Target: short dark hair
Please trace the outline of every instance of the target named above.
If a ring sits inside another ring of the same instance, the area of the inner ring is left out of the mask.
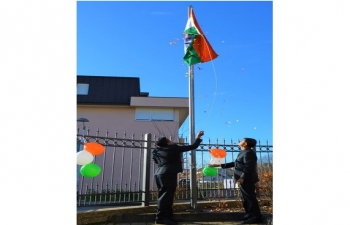
[[[168,140],[166,137],[162,137],[158,139],[155,144],[158,146],[162,147],[167,146]]]
[[[251,138],[243,138],[247,144],[247,146],[251,148],[256,147],[257,141],[255,139]]]

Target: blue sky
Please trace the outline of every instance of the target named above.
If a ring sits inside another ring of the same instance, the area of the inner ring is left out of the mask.
[[[265,144],[267,139],[272,144],[272,41],[272,2],[77,2],[77,75],[90,75],[136,77],[140,78],[141,91],[148,92],[150,96],[174,97],[189,97],[188,65],[184,63],[183,32],[187,21],[189,4],[192,5],[198,22],[207,38],[219,57],[212,61],[195,65],[194,77],[195,121],[195,131],[205,130],[204,139],[235,141],[244,137],[252,137],[260,140]],[[188,118],[178,132],[180,136],[189,137]]]

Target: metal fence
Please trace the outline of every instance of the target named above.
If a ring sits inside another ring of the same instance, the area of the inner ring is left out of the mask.
[[[81,166],[77,166],[77,207],[100,205],[141,205],[145,206],[156,202],[158,193],[153,174],[158,167],[151,158],[151,151],[155,146],[154,144],[158,137],[147,134],[142,135],[138,138],[133,137],[127,140],[125,132],[121,138],[115,134],[114,137],[108,137],[108,131],[104,137],[99,135],[93,136],[88,133],[86,135],[80,134],[78,129],[77,140],[77,152],[83,148],[84,143],[93,142],[97,142],[105,147],[105,151],[101,154],[94,157],[94,163],[101,167],[101,173],[96,177],[92,178],[88,178],[81,176],[79,170]],[[237,144],[231,140],[230,143],[219,143],[219,139],[212,143],[209,139],[208,143],[202,143],[195,152],[197,161],[197,185],[198,189],[197,196],[198,201],[218,198],[231,199],[236,198],[239,192],[232,179],[233,170],[229,169],[219,169],[218,175],[211,177],[203,176],[202,168],[210,162],[211,157],[209,153],[209,149],[216,148],[226,149],[227,154],[223,162],[230,162],[234,161],[240,150]],[[190,151],[183,154],[184,164],[184,172],[178,175],[179,183],[174,202],[189,201],[191,196],[191,192],[189,184],[190,174]],[[272,171],[272,146],[267,143],[263,144],[259,141],[256,149],[260,171],[260,174]],[[185,139],[183,144],[186,145],[187,141]]]

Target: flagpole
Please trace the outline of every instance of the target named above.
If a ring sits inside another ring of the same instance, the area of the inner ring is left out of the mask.
[[[195,130],[194,101],[194,69],[193,71],[194,66],[192,64],[189,68],[189,112],[190,110],[189,123],[190,139],[189,143],[193,143],[195,139]],[[192,208],[197,211],[197,186],[196,155],[196,150],[192,150],[191,153],[191,158],[190,175],[191,181],[190,185],[191,191],[191,199],[190,203]],[[190,5],[188,9],[188,18],[190,18],[190,15],[192,6]]]
[[[184,59],[187,63],[189,65],[188,69],[189,79],[189,131],[190,135],[189,143],[192,144],[195,140],[195,126],[194,93],[194,64],[207,62],[212,60],[218,57],[217,53],[213,49],[208,41],[204,35],[196,19],[193,11],[193,7],[190,5],[188,9],[188,18],[185,30],[185,54]],[[193,209],[197,211],[197,199],[198,195],[197,186],[197,179],[196,156],[196,150],[191,150],[190,179],[191,194],[191,198],[190,202]]]

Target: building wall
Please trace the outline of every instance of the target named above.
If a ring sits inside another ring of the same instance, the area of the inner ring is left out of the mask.
[[[77,118],[85,118],[89,120],[89,122],[85,123],[86,128],[89,128],[90,135],[95,135],[98,128],[99,130],[99,136],[104,136],[108,129],[109,137],[114,137],[116,131],[118,133],[118,137],[123,137],[124,131],[126,134],[126,138],[131,140],[133,133],[135,139],[140,139],[141,135],[147,133],[153,134],[151,135],[172,137],[174,141],[178,141],[178,132],[180,124],[179,123],[179,109],[175,109],[175,117],[174,121],[135,121],[135,107],[107,106],[91,106],[79,105],[77,108]],[[82,129],[82,123],[77,123],[80,130]]]

